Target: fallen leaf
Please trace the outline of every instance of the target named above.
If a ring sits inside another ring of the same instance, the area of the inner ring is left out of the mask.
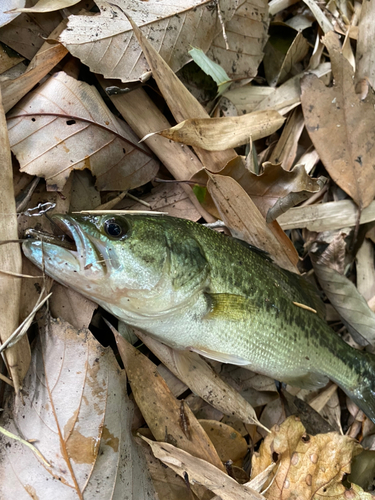
[[[263,50],[268,38],[268,28],[269,24],[268,7],[266,0],[240,0],[232,18],[226,21],[223,19],[224,26],[216,36],[210,46],[207,55],[225,69],[229,76],[233,79],[239,80],[244,79],[252,79],[256,74],[263,57]],[[221,2],[219,7],[222,9]]]
[[[33,7],[23,8],[17,8],[13,10],[14,12],[37,13],[43,13],[50,12],[62,9],[68,8],[78,3],[81,0],[39,0]]]
[[[49,190],[61,190],[73,169],[89,168],[96,177],[98,190],[124,190],[133,188],[143,184],[155,176],[158,166],[153,158],[147,147],[137,145],[138,139],[128,126],[113,115],[105,105],[96,89],[61,72],[56,74],[40,87],[23,99],[8,116],[8,128],[12,150],[21,164],[21,171],[40,176],[45,177]]]
[[[221,66],[210,59],[201,49],[193,48],[189,52],[195,63],[208,75],[214,80],[218,87],[218,96],[224,93],[228,88],[231,84],[231,80],[225,71]]]
[[[23,97],[31,90],[35,87],[35,85],[51,71],[53,67],[61,61],[68,52],[61,44],[45,42],[31,61],[27,69],[19,76],[13,79],[9,79],[0,82],[0,85],[3,96],[3,103],[6,113]],[[64,21],[50,34],[51,38],[57,37],[65,26],[66,24]]]
[[[20,7],[24,7],[26,0],[3,0],[1,7],[0,16],[0,27],[1,27],[9,23],[19,15],[19,13],[14,11]]]
[[[90,324],[94,311],[97,309],[98,305],[79,294],[72,289],[54,282],[54,284],[51,290],[53,294],[50,300],[49,305],[52,316],[56,318],[59,317],[66,321],[75,328],[88,328]]]
[[[213,0],[189,0],[167,1],[149,0],[146,5],[140,0],[114,0],[104,5],[97,2],[101,15],[88,15],[70,16],[67,29],[60,35],[60,40],[73,55],[89,66],[92,72],[102,74],[107,78],[120,78],[123,82],[139,80],[150,69],[130,25],[123,13],[130,13],[137,25],[142,26],[142,31],[175,72],[190,60],[188,50],[194,45],[206,52],[216,34],[221,31],[216,5]],[[233,16],[237,4],[232,0],[226,0],[219,5],[225,22]]]
[[[37,338],[33,351],[31,367],[25,380],[22,396],[10,402],[10,406],[2,417],[2,425],[8,430],[27,439],[35,441],[35,445],[51,466],[45,466],[30,449],[1,435],[0,458],[0,496],[5,499],[17,498],[23,500],[32,497],[40,500],[82,498],[98,499],[109,498],[120,500],[126,491],[130,499],[137,500],[155,498],[140,447],[134,442],[131,432],[133,405],[129,400],[126,391],[126,379],[124,371],[120,370],[111,348],[104,349],[94,338],[88,330],[75,331],[67,322],[48,320]]]
[[[16,208],[14,196],[12,162],[4,112],[1,102],[1,91],[0,94],[0,220],[0,232],[2,240],[18,240]],[[16,277],[0,273],[2,299],[0,303],[0,313],[2,318],[1,343],[7,340],[19,325],[21,293],[21,279]],[[24,336],[15,346],[8,348],[5,352],[5,357],[17,394],[20,389],[30,363],[30,350],[28,338]],[[21,249],[17,242],[0,246],[0,270],[21,273],[22,269]]]
[[[220,469],[224,469],[214,447],[188,406],[177,400],[170,391],[162,377],[158,374],[156,366],[148,358],[126,341],[111,326],[111,329],[115,336],[116,342],[128,376],[134,398],[155,439],[159,441],[168,440],[177,446],[213,464]]]
[[[168,443],[160,443],[152,441],[144,437],[142,437],[150,446],[155,456],[182,477],[187,478],[191,484],[198,483],[217,494],[223,500],[264,500],[265,497],[249,487],[239,484],[233,479],[211,464],[203,460],[193,456],[185,451],[179,449]]]
[[[354,340],[361,345],[375,344],[375,314],[369,307],[365,299],[360,294],[355,286],[350,280],[333,269],[313,261],[314,270],[320,284],[330,302],[340,315],[342,319],[348,326],[352,335],[355,335]]]
[[[235,390],[218,376],[206,361],[202,359],[199,355],[193,352],[175,350],[140,332],[136,332],[138,336],[147,347],[170,369],[173,374],[181,380],[196,394],[215,408],[227,415],[235,416],[243,422],[252,423],[259,423],[254,409]]]
[[[252,462],[252,478],[256,476],[268,467],[271,463],[276,462],[276,467],[271,473],[269,485],[264,494],[266,500],[273,500],[297,498],[310,500],[324,497],[345,500],[352,498],[369,500],[373,497],[354,484],[348,490],[341,482],[345,474],[350,473],[351,463],[352,458],[361,452],[361,446],[353,439],[334,432],[312,436],[308,434],[298,418],[291,416],[281,424],[273,427],[272,432],[261,445],[258,453],[254,454]]]
[[[339,200],[341,201],[330,202],[308,206],[292,208],[286,213],[282,214],[278,219],[280,226],[285,230],[297,228],[306,228],[310,231],[317,231],[317,232],[337,230],[343,228],[355,226],[358,220],[358,210],[355,204],[350,200]],[[360,224],[364,224],[375,220],[375,202],[373,202],[361,212],[360,220]]]
[[[373,125],[375,118],[375,99],[370,92],[365,102],[355,92],[352,68],[341,52],[340,44],[336,35],[332,32],[322,38],[330,54],[333,74],[335,82],[333,87],[328,88],[313,75],[306,75],[301,82],[302,93],[301,100],[307,129],[314,145],[325,167],[334,181],[355,201],[361,211],[373,201],[375,194],[375,165],[374,161],[375,141],[375,133]]]
[[[270,110],[266,110],[243,115],[236,117],[188,119],[169,129],[157,133],[163,136],[163,137],[192,146],[201,148],[210,151],[222,151],[248,143],[250,139],[255,140],[269,136],[281,127],[285,120],[277,111]]]
[[[209,437],[216,449],[222,462],[232,461],[235,466],[241,467],[249,448],[247,443],[244,437],[232,427],[216,420],[204,420],[200,419],[199,422]]]

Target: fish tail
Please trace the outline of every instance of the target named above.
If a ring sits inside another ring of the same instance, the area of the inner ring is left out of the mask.
[[[367,416],[375,424],[375,355],[367,352],[362,352],[363,357],[361,361],[357,379],[358,383],[353,388],[348,390],[348,387],[343,388],[346,393],[350,398]]]

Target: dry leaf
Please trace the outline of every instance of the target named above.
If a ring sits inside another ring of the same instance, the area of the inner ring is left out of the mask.
[[[47,321],[46,326],[40,333],[33,350],[32,364],[25,382],[22,397],[16,399],[4,416],[2,425],[8,430],[27,439],[35,440],[35,445],[51,466],[46,466],[24,445],[1,435],[0,458],[0,497],[6,499],[16,498],[20,500],[35,498],[41,500],[82,498],[123,500],[125,490],[130,499],[137,500],[154,498],[150,481],[146,472],[146,465],[140,448],[133,440],[131,432],[133,405],[127,397],[125,373],[120,370],[111,349],[104,349],[87,330],[77,331],[63,321]]]
[[[372,202],[375,195],[375,133],[373,125],[375,118],[375,100],[370,92],[365,102],[355,92],[353,80],[353,72],[351,66],[341,53],[339,41],[334,33],[330,33],[322,39],[330,53],[333,74],[336,82],[332,88],[328,88],[313,75],[308,75],[301,80],[302,93],[301,100],[307,129],[314,145],[327,170],[332,178],[347,194],[351,196],[361,210],[366,207]]]
[[[267,1],[263,0],[242,0],[239,4],[232,18],[226,22],[225,29],[227,40],[225,40],[221,31],[213,41],[207,53],[207,55],[223,67],[231,78],[237,80],[245,78],[252,78],[256,75],[258,67],[263,57],[263,50],[268,37],[267,31],[269,22]],[[220,7],[222,10],[222,5],[220,2]],[[227,41],[228,48],[225,46]]]
[[[309,206],[292,208],[286,213],[281,215],[278,220],[281,227],[285,230],[297,228],[306,228],[310,231],[317,231],[317,232],[337,230],[343,228],[355,226],[358,220],[358,210],[355,204],[349,200],[339,200],[341,201],[331,202]],[[375,202],[373,202],[361,212],[360,224],[364,224],[375,220]]]
[[[50,12],[62,9],[68,8],[78,3],[81,0],[39,0],[33,7],[23,8],[18,8],[14,10],[15,12],[38,13],[43,13]]]
[[[1,102],[1,91],[0,94],[0,213],[0,228],[1,240],[18,240],[16,209],[14,195],[12,171],[12,163],[4,111]],[[19,325],[21,290],[21,279],[0,272],[1,295],[0,314],[2,319],[1,338],[2,343],[8,338]],[[27,335],[14,346],[6,350],[6,359],[16,391],[20,390],[30,362],[30,349]],[[22,269],[21,250],[18,243],[0,245],[0,270],[21,273]]]
[[[23,99],[13,110],[8,117],[8,125],[11,147],[21,165],[21,171],[45,177],[49,190],[61,190],[73,169],[89,168],[96,177],[98,190],[124,190],[133,188],[143,184],[153,178],[156,173],[158,166],[147,147],[137,146],[138,139],[128,126],[113,115],[105,105],[96,89],[61,72],[56,74],[40,87]]]
[[[240,394],[218,376],[206,361],[202,359],[199,355],[193,352],[175,350],[140,332],[136,333],[142,341],[166,366],[196,394],[215,408],[227,415],[235,416],[243,422],[252,423],[257,423],[258,419],[254,410],[247,401],[242,398]]]
[[[248,451],[248,445],[244,437],[232,427],[216,420],[204,420],[200,419],[199,422],[209,437],[216,449],[222,462],[232,461],[235,466],[241,467],[244,459]]]
[[[107,78],[120,78],[123,82],[139,80],[150,68],[132,31],[131,26],[123,13],[130,13],[137,25],[142,26],[142,31],[175,72],[191,59],[188,52],[192,45],[206,52],[216,34],[221,31],[216,4],[213,0],[206,0],[202,2],[198,0],[162,0],[149,0],[146,5],[140,0],[114,0],[109,3],[97,3],[101,11],[99,15],[70,16],[68,26],[60,37],[60,41],[68,48],[69,52],[91,68],[92,72],[102,74]],[[220,5],[223,21],[228,21],[233,15],[237,4],[232,0],[224,0]]]
[[[353,283],[347,278],[339,273],[335,270],[323,265],[313,262],[314,270],[321,286],[331,303],[340,315],[343,320],[348,326],[357,343],[364,345],[370,344],[375,345],[375,313],[369,307],[365,299],[361,296]]]
[[[155,442],[143,437],[143,438],[150,446],[155,456],[182,477],[187,477],[191,484],[201,484],[215,493],[219,496],[221,500],[264,500],[265,497],[249,487],[239,484],[233,479],[209,463],[201,459],[194,457],[188,453],[175,447],[168,443],[161,443]]]
[[[3,94],[3,103],[5,111],[7,112],[38,83],[51,71],[53,67],[61,61],[68,52],[61,44],[56,43],[52,44],[45,42],[31,61],[26,71],[14,79],[9,79],[0,82],[0,86]],[[64,21],[50,34],[51,38],[56,38],[67,24]]]
[[[163,136],[174,141],[211,151],[222,151],[248,143],[250,139],[255,140],[269,136],[281,127],[285,120],[277,111],[270,110],[266,110],[235,117],[210,118],[192,119],[186,120],[169,129],[157,133]]]
[[[287,236],[282,232],[284,240],[282,245],[281,238],[276,237],[269,227],[265,226],[264,219],[254,203],[244,190],[233,178],[216,174],[209,174],[209,179],[207,187],[216,205],[222,219],[231,230],[233,236],[237,237],[272,254],[275,261],[280,266],[295,272],[298,260],[298,256],[294,247]]]
[[[17,9],[24,6],[27,0],[3,0],[1,5],[0,18],[0,27],[1,27],[9,23],[19,15]]]
[[[117,345],[126,370],[134,398],[155,439],[159,441],[167,440],[182,449],[213,464],[223,470],[222,464],[211,442],[191,411],[189,407],[175,398],[162,378],[157,371],[157,367],[145,356],[126,341],[111,327],[116,339]]]
[[[337,500],[359,499],[368,500],[372,498],[370,494],[366,494],[358,487],[354,485],[348,490],[341,482],[344,475],[350,473],[350,466],[352,458],[360,453],[362,448],[355,440],[334,432],[312,436],[308,434],[300,421],[297,417],[291,416],[280,425],[276,425],[261,445],[258,453],[254,455],[252,463],[252,477],[255,477],[268,467],[272,462],[276,461],[276,466],[271,474],[270,485],[264,494],[267,500],[276,500],[297,498],[309,500],[325,497]]]
[[[79,294],[72,289],[60,284],[55,283],[51,290],[53,294],[49,304],[52,316],[56,318],[59,317],[66,321],[76,329],[87,328],[90,324],[94,311],[97,309],[98,305]]]
[[[358,29],[359,27],[356,55],[356,62],[357,68],[356,77],[356,81],[365,80],[371,85],[373,90],[375,87],[375,62],[373,50],[372,50],[375,33],[375,23],[374,25],[375,5],[371,2],[362,3],[361,12]]]

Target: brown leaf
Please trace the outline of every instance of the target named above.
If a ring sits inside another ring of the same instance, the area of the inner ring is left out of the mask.
[[[143,74],[150,69],[134,36],[129,22],[123,13],[130,13],[138,25],[142,26],[142,31],[175,72],[191,59],[188,52],[192,45],[206,52],[216,34],[221,31],[216,6],[213,0],[206,0],[202,2],[198,0],[162,0],[148,0],[147,9],[141,0],[112,0],[110,4],[101,5],[97,2],[101,12],[94,17],[90,15],[70,16],[68,27],[60,36],[60,40],[74,56],[90,67],[92,72],[102,74],[107,78],[120,78],[123,82],[139,80]],[[223,19],[227,22],[233,15],[236,5],[233,0],[226,0],[220,4]]]
[[[1,240],[18,240],[16,209],[14,195],[11,156],[4,111],[1,104],[1,92],[0,95],[0,214],[0,228]],[[0,314],[2,319],[1,338],[2,343],[8,338],[19,325],[21,286],[21,279],[16,277],[0,273],[1,287]],[[30,362],[30,350],[28,338],[24,336],[16,345],[6,350],[6,359],[16,391],[20,390]],[[18,243],[0,245],[0,270],[21,273],[22,269],[21,251]]]
[[[72,289],[59,284],[55,283],[51,290],[53,294],[50,300],[50,310],[53,317],[60,317],[77,329],[84,328],[88,328],[95,310],[97,309],[98,305],[79,294]]]
[[[287,236],[283,233],[277,238],[269,227],[273,226],[265,226],[264,219],[254,203],[244,190],[233,178],[216,174],[209,174],[209,179],[207,187],[216,205],[221,217],[226,224],[233,232],[233,236],[238,237],[259,248],[271,254],[277,264],[286,269],[296,272],[296,265],[298,261],[298,255],[294,247]]]
[[[146,472],[146,465],[139,446],[134,442],[131,432],[133,405],[126,394],[126,377],[124,371],[120,370],[111,348],[104,349],[87,330],[77,331],[66,322],[49,320],[40,332],[33,350],[31,367],[25,380],[23,396],[10,402],[1,424],[16,435],[35,441],[35,445],[51,466],[44,465],[31,450],[20,443],[1,436],[0,457],[0,497],[6,499],[16,498],[23,500],[30,497],[45,500],[53,498],[66,499],[121,499],[125,490],[131,500],[154,499],[152,486]]]
[[[158,132],[163,137],[192,146],[201,148],[210,151],[222,151],[248,143],[250,139],[255,140],[269,136],[281,127],[285,120],[277,111],[269,110],[250,113],[236,117],[208,118],[186,120],[169,129]]]
[[[221,462],[214,447],[188,406],[183,404],[175,398],[162,378],[157,371],[157,367],[144,355],[121,337],[115,330],[111,328],[115,336],[119,351],[125,367],[135,400],[156,440],[160,441],[167,440],[182,449],[213,464],[220,469],[224,470]]]
[[[322,39],[330,53],[333,74],[335,79],[334,87],[328,88],[314,76],[310,75],[303,78],[301,82],[302,93],[301,100],[307,129],[312,141],[332,179],[354,200],[361,210],[371,203],[375,194],[375,131],[373,125],[375,118],[375,99],[370,92],[365,102],[355,92],[353,80],[353,72],[350,64],[343,56],[340,51],[340,45],[337,37],[333,32],[328,34]]]
[[[264,496],[258,493],[250,487],[238,484],[236,481],[211,464],[193,456],[185,451],[179,449],[168,443],[160,443],[152,441],[143,437],[143,438],[150,446],[155,456],[182,477],[187,477],[192,484],[198,483],[204,486],[220,496],[221,500],[264,500]]]
[[[97,187],[101,190],[124,190],[133,188],[148,182],[156,173],[158,166],[147,147],[137,145],[138,139],[128,126],[113,115],[105,105],[96,89],[61,72],[56,74],[39,88],[24,98],[10,114],[8,118],[8,126],[11,146],[21,165],[21,170],[31,174],[46,177],[48,190],[61,190],[73,169],[89,168],[97,178]]]
[[[271,475],[270,484],[264,495],[269,500],[276,500],[296,498],[300,500],[325,497],[337,500],[346,500],[350,498],[372,499],[371,495],[365,493],[358,487],[354,485],[348,490],[341,482],[344,475],[350,473],[351,459],[361,451],[361,446],[354,440],[335,432],[313,436],[307,434],[301,422],[297,417],[291,416],[280,425],[273,426],[272,432],[262,443],[258,453],[254,455],[252,463],[252,477],[255,477],[269,466],[274,460],[278,463]]]

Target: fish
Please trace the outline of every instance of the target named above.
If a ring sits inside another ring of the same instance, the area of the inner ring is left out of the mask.
[[[70,238],[65,240],[29,229],[28,239],[23,243],[23,252],[31,261],[56,281],[68,286],[97,303],[117,318],[175,349],[194,351],[207,358],[243,367],[293,386],[310,389],[324,387],[330,380],[337,384],[375,424],[375,356],[367,352],[357,350],[347,344],[324,320],[324,305],[310,283],[302,277],[277,266],[267,253],[240,240],[226,236],[198,223],[165,215],[151,215],[143,213],[120,213],[116,214],[56,214],[51,219]]]

